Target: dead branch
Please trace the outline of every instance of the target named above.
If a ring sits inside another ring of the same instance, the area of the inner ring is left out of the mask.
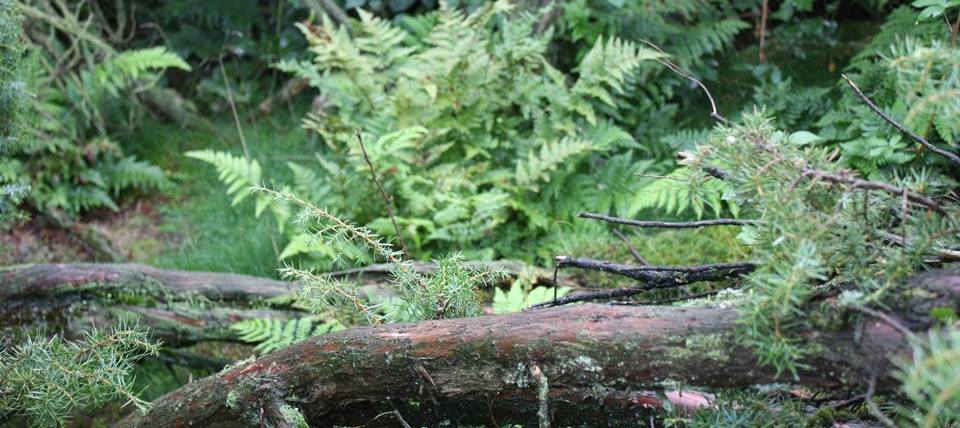
[[[948,152],[937,147],[918,135],[910,131],[881,110],[844,74],[840,75],[854,90],[864,103],[883,119],[931,151],[952,161],[960,166],[960,157],[955,154]]]
[[[685,222],[640,221],[620,218],[586,212],[582,212],[577,216],[581,218],[597,219],[613,223],[621,224],[640,227],[659,228],[695,228],[707,226],[730,225],[750,225],[763,224],[763,221],[755,220],[721,219]]]

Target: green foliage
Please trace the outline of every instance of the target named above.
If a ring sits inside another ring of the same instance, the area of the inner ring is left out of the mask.
[[[951,325],[960,321],[960,318],[953,309],[946,307],[937,307],[931,309],[929,313],[932,317],[936,318],[939,322],[945,325]]]
[[[22,31],[20,24],[21,16],[10,1],[0,1],[0,119],[0,174],[0,231],[4,231],[17,222],[26,219],[26,213],[19,211],[18,207],[30,191],[30,187],[17,173],[19,164],[11,158],[22,151],[25,145],[23,139],[23,115],[28,97],[22,75],[22,60],[25,47],[19,38]]]
[[[257,160],[248,160],[239,156],[234,156],[224,152],[217,152],[207,149],[195,151],[189,151],[185,153],[186,156],[212,164],[216,167],[220,181],[230,186],[226,191],[227,195],[235,194],[230,206],[236,206],[249,195],[248,188],[262,184],[262,168]],[[277,221],[279,229],[283,232],[291,213],[281,204],[273,203],[273,198],[268,195],[261,194],[256,196],[255,214],[257,218],[269,207]]]
[[[898,365],[902,371],[896,375],[903,383],[901,390],[916,404],[920,406],[921,413],[904,408],[900,411],[918,426],[929,427],[954,426],[960,422],[960,367],[955,363],[960,356],[960,332],[954,328],[945,331],[931,330],[922,344],[914,344],[913,360],[899,360]]]
[[[521,284],[514,283],[508,292],[504,293],[502,289],[496,288],[492,305],[495,313],[499,314],[515,312],[520,312],[525,308],[540,303],[562,297],[568,293],[571,289],[570,287],[562,287],[555,289],[541,286],[529,290]]]
[[[15,412],[28,415],[37,426],[63,426],[70,410],[78,406],[98,407],[115,400],[124,400],[145,412],[149,404],[138,398],[132,390],[132,374],[134,362],[144,356],[157,354],[159,346],[150,342],[140,326],[122,324],[109,330],[91,329],[80,342],[69,342],[58,336],[45,340],[28,339],[25,344],[0,351],[0,413]]]
[[[135,93],[153,89],[160,76],[153,71],[174,68],[190,71],[191,67],[176,55],[161,47],[120,52],[91,28],[103,30],[103,34],[112,34],[105,18],[80,4],[70,6],[41,1],[25,7],[30,30],[27,35],[33,48],[29,59],[34,71],[32,85],[37,97],[31,101],[36,118],[31,130],[37,138],[17,164],[16,174],[28,178],[34,189],[32,197],[40,209],[61,208],[71,215],[96,207],[118,209],[116,199],[123,190],[134,188],[162,188],[169,184],[166,174],[155,166],[124,154],[116,135],[125,123],[129,130],[143,113],[142,103]]]
[[[299,25],[310,43],[314,61],[283,61],[278,68],[308,79],[327,100],[327,108],[309,115],[303,124],[323,138],[317,166],[310,173],[294,166],[296,193],[345,209],[345,215],[364,224],[385,224],[384,208],[366,201],[379,199],[354,138],[355,129],[362,129],[370,158],[388,193],[393,196],[403,230],[410,230],[421,250],[464,247],[473,242],[489,241],[497,230],[508,224],[511,239],[534,239],[549,232],[555,214],[566,218],[578,209],[577,200],[599,192],[582,184],[607,171],[606,152],[625,153],[616,166],[621,170],[645,167],[634,153],[642,147],[601,113],[600,106],[613,107],[628,77],[642,61],[658,57],[659,53],[616,38],[597,40],[578,66],[579,77],[571,82],[545,60],[551,32],[531,36],[529,30],[539,15],[518,12],[518,18],[501,18],[494,33],[491,23],[498,14],[512,9],[506,1],[486,4],[469,16],[447,6],[434,16],[436,24],[417,41],[402,30],[361,10],[359,29],[352,38],[325,17],[322,27]],[[629,210],[629,204],[607,204],[612,209]]]
[[[277,319],[253,319],[241,321],[231,325],[230,329],[236,331],[240,340],[252,343],[258,343],[254,349],[260,353],[265,354],[307,339],[311,337],[342,330],[344,326],[337,321],[329,322],[320,322],[311,316],[285,321]]]
[[[748,304],[740,308],[745,343],[756,347],[761,363],[771,363],[780,371],[796,373],[808,351],[801,338],[789,332],[803,323],[803,308],[823,285],[836,278],[858,278],[856,291],[847,291],[843,304],[868,305],[894,293],[896,281],[924,265],[923,256],[957,237],[951,226],[950,216],[956,215],[957,206],[947,206],[948,215],[902,215],[903,195],[877,191],[867,192],[847,179],[836,180],[828,177],[849,177],[850,172],[840,164],[830,162],[829,148],[815,146],[818,137],[808,132],[789,134],[774,130],[771,119],[759,114],[744,116],[744,124],[715,130],[709,140],[690,153],[683,162],[694,171],[707,163],[720,166],[732,174],[722,183],[731,200],[740,206],[741,217],[763,220],[760,224],[746,227],[740,237],[761,261],[756,271],[747,277],[748,287],[754,291]],[[943,191],[936,184],[936,174],[918,172],[908,177],[901,177],[899,185],[929,193]],[[905,235],[911,238],[904,248],[887,245],[885,234]],[[945,232],[952,237],[937,241],[934,237]],[[688,180],[703,180],[695,175]],[[908,212],[916,210],[907,204]]]
[[[344,304],[352,308],[369,323],[379,323],[396,320],[424,320],[476,316],[482,314],[482,301],[478,289],[488,280],[495,280],[504,277],[503,271],[488,271],[471,268],[463,263],[464,259],[459,253],[437,258],[437,268],[428,274],[422,275],[415,270],[411,261],[403,260],[401,253],[367,229],[343,221],[326,211],[296,197],[287,191],[279,192],[256,186],[255,190],[275,197],[278,203],[294,203],[300,210],[297,223],[302,231],[311,235],[311,244],[332,247],[335,260],[339,262],[348,257],[359,259],[357,255],[345,256],[349,252],[369,252],[392,265],[391,272],[393,283],[402,301],[401,305],[393,305],[395,312],[382,312],[375,301],[362,293],[356,283],[348,283],[299,268],[287,267],[280,270],[282,278],[292,278],[304,281],[303,296],[317,312],[328,309],[331,305]]]
[[[877,106],[914,133],[949,151],[956,151],[956,141],[960,140],[960,127],[955,119],[960,113],[960,99],[955,66],[960,62],[960,47],[951,47],[950,36],[941,23],[934,20],[921,21],[917,11],[905,6],[895,10],[889,17],[882,30],[852,61],[846,72],[847,76],[863,90]],[[839,102],[816,122],[818,133],[828,143],[840,143],[841,152],[849,161],[851,165],[861,169],[872,179],[889,179],[902,174],[907,164],[931,166],[946,161],[941,157],[929,154],[913,141],[895,136],[896,131],[881,118],[870,110],[856,94],[841,80],[841,97]]]

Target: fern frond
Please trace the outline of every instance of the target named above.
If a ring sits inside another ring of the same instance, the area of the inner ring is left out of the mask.
[[[250,343],[257,343],[254,349],[263,355],[307,339],[313,336],[341,330],[343,326],[338,322],[321,323],[314,317],[302,317],[296,319],[285,321],[277,319],[267,319],[263,318],[244,320],[231,325],[230,329],[238,333],[238,339]]]
[[[96,66],[93,73],[100,85],[114,96],[118,96],[118,90],[127,87],[129,83],[142,77],[149,70],[157,69],[176,68],[188,71],[193,69],[180,56],[167,50],[163,45],[152,48],[127,50]]]
[[[227,195],[231,195],[244,188],[261,184],[262,169],[258,161],[254,159],[248,160],[243,157],[224,152],[216,151],[209,149],[194,151],[187,151],[185,156],[200,160],[211,164],[215,166],[219,175],[218,179],[228,185]],[[230,204],[236,205],[249,196],[250,192],[238,192]]]
[[[157,166],[153,165],[146,161],[138,161],[135,156],[129,156],[112,165],[108,165],[103,169],[106,182],[116,195],[123,189],[135,186],[164,188],[170,184],[163,170]]]
[[[517,184],[522,187],[530,186],[540,181],[551,182],[550,171],[556,170],[559,165],[573,157],[584,152],[594,149],[590,141],[581,138],[571,137],[565,137],[555,142],[543,142],[538,153],[530,149],[526,159],[517,163],[515,177]]]

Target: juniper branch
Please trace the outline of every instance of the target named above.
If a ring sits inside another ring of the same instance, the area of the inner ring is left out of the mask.
[[[834,174],[819,170],[811,169],[804,166],[801,171],[804,176],[814,176],[828,181],[851,184],[853,187],[883,190],[895,195],[901,195],[906,194],[908,200],[918,203],[948,218],[948,213],[941,207],[933,199],[887,183],[870,181],[840,174]]]

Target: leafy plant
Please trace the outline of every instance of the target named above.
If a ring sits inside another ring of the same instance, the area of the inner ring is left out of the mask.
[[[322,26],[298,24],[310,43],[314,61],[283,61],[278,68],[310,80],[336,114],[323,110],[310,114],[303,124],[323,138],[316,170],[292,166],[295,176],[292,189],[310,199],[345,208],[345,215],[364,224],[383,224],[386,220],[380,207],[363,202],[377,197],[353,137],[356,129],[363,130],[369,156],[388,193],[395,197],[401,229],[410,233],[421,248],[464,248],[468,242],[490,241],[497,229],[517,239],[533,239],[550,231],[554,214],[569,216],[576,208],[572,201],[606,192],[578,184],[607,169],[604,152],[630,153],[621,158],[620,170],[649,166],[631,154],[641,146],[599,112],[598,105],[614,105],[614,94],[623,90],[622,83],[643,60],[659,57],[659,53],[618,39],[598,40],[579,66],[579,78],[571,83],[544,58],[551,34],[529,35],[529,29],[539,16],[523,12],[518,19],[503,18],[496,33],[490,24],[498,14],[512,9],[506,1],[487,4],[469,16],[446,6],[435,16],[436,24],[420,41],[412,40],[403,30],[360,10],[359,30],[352,38],[325,16]],[[634,207],[619,203],[611,206],[630,216]],[[282,252],[287,255],[306,250],[303,246]],[[306,240],[293,236],[291,243],[299,246]]]
[[[381,313],[369,297],[362,294],[357,284],[345,282],[317,274],[311,270],[289,267],[280,270],[282,278],[292,278],[304,281],[303,296],[317,311],[325,310],[329,305],[342,303],[352,308],[368,322],[376,324],[397,319],[425,320],[475,316],[482,314],[482,301],[478,291],[485,281],[504,277],[503,271],[486,271],[469,267],[463,263],[464,258],[457,253],[435,259],[438,267],[429,274],[423,275],[414,270],[412,262],[402,258],[402,253],[367,229],[345,222],[327,211],[298,198],[287,191],[275,191],[256,186],[254,190],[274,196],[278,202],[294,204],[300,208],[298,224],[303,232],[311,235],[311,242],[333,247],[336,260],[342,260],[348,251],[372,252],[375,256],[385,260],[392,265],[391,273],[395,287],[403,302],[394,313]]]
[[[102,16],[81,5],[72,6],[59,2],[40,1],[23,7],[28,19],[27,35],[33,48],[30,60],[35,71],[32,86],[37,95],[31,104],[38,120],[31,128],[35,139],[22,158],[17,174],[28,178],[34,189],[32,197],[40,209],[62,209],[71,215],[77,215],[80,211],[103,206],[117,211],[116,198],[122,190],[137,187],[162,187],[169,184],[165,173],[157,167],[125,155],[116,137],[116,131],[125,120],[132,125],[144,111],[136,93],[150,90],[160,77],[152,71],[173,68],[190,70],[190,66],[176,55],[161,47],[120,52],[88,27],[93,26],[109,34],[109,29]]]
[[[901,412],[919,426],[927,427],[948,426],[960,422],[960,372],[954,363],[960,354],[960,333],[955,328],[944,331],[932,330],[926,335],[924,343],[915,345],[912,360],[902,360],[897,363],[902,371],[897,376],[903,383],[902,391],[923,410],[919,412],[904,408]]]
[[[26,218],[26,214],[18,209],[30,190],[30,186],[17,173],[19,162],[12,158],[24,149],[25,143],[23,139],[23,115],[28,97],[25,84],[22,79],[24,46],[19,37],[22,32],[20,25],[21,16],[10,1],[0,1],[0,118],[0,164],[0,231],[5,230],[16,222]]]
[[[522,284],[514,283],[506,294],[501,288],[496,288],[492,305],[495,313],[500,314],[514,312],[519,312],[524,308],[540,303],[564,296],[572,289],[569,287],[560,287],[556,289],[540,286],[528,290]]]
[[[253,319],[241,321],[231,325],[230,329],[236,331],[240,340],[258,344],[253,348],[261,353],[265,354],[307,339],[311,337],[345,329],[343,325],[336,321],[330,322],[318,322],[314,317],[303,317],[286,321],[275,319]]]
[[[145,412],[149,404],[139,399],[132,389],[133,380],[131,375],[136,361],[144,356],[157,354],[159,346],[150,342],[140,326],[121,324],[111,329],[91,329],[80,342],[70,342],[57,335],[47,340],[29,339],[22,345],[0,351],[0,413],[15,412],[28,415],[36,426],[64,426],[69,410],[78,406],[99,406],[118,399],[124,400]]]

